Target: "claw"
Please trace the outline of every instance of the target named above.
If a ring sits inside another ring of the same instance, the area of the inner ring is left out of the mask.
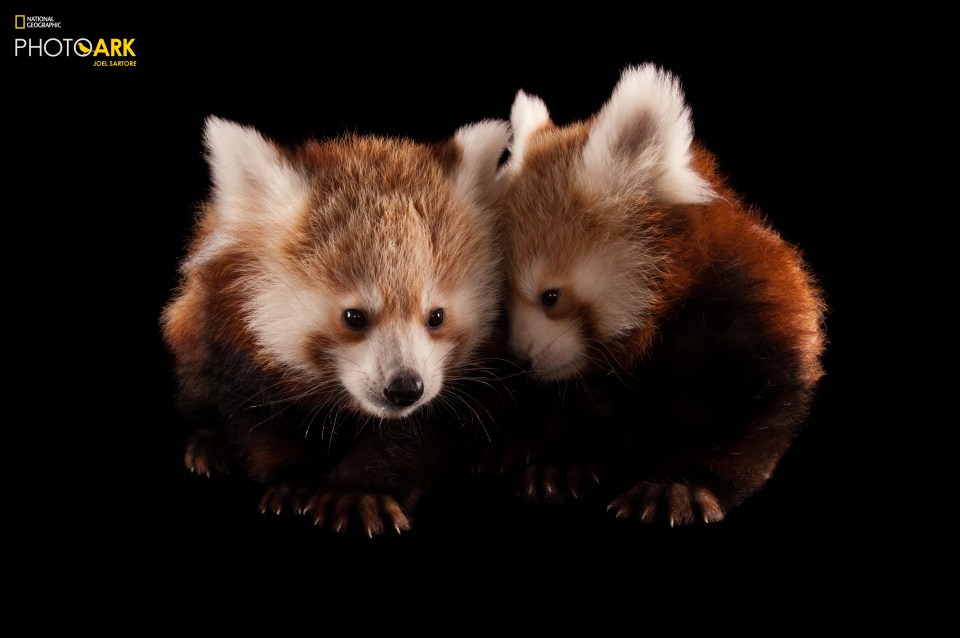
[[[655,509],[655,504],[650,502],[645,508],[641,516],[641,520],[645,522],[651,517]]]

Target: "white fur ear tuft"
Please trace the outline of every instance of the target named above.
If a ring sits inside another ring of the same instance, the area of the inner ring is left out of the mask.
[[[709,184],[691,168],[692,121],[679,82],[673,75],[650,64],[626,69],[608,101],[597,115],[582,154],[582,176],[587,185],[610,195],[643,192],[657,202],[673,204],[709,202],[716,196]]]
[[[523,161],[529,139],[533,133],[550,123],[550,117],[545,103],[538,97],[530,95],[521,90],[517,95],[511,109],[511,124],[513,135],[510,145],[511,156],[507,166],[510,171],[518,170]]]
[[[213,116],[206,119],[204,138],[207,159],[210,166],[213,184],[212,199],[220,225],[228,228],[237,223],[280,223],[297,211],[306,200],[307,190],[304,179],[281,155],[275,145],[266,139],[255,129]]]
[[[478,205],[487,205],[495,196],[495,180],[498,162],[506,146],[510,136],[509,128],[506,122],[498,120],[486,120],[461,127],[456,133],[454,138],[461,152],[460,162],[455,175],[455,189],[464,199]]]

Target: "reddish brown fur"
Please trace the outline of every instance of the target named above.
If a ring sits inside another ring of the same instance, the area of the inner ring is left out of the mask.
[[[759,286],[754,293],[762,325],[768,329],[763,338],[778,350],[799,348],[804,365],[801,375],[805,383],[814,384],[822,375],[819,358],[824,346],[821,319],[824,309],[823,301],[799,252],[781,239],[756,212],[744,206],[739,195],[727,186],[715,170],[714,157],[701,147],[695,154],[694,164],[709,181],[718,196],[710,205],[680,206],[648,217],[659,229],[658,245],[666,261],[657,284],[659,300],[647,329],[639,331],[623,344],[621,364],[630,368],[647,352],[665,313],[672,312],[716,263],[733,255],[748,271],[748,280]]]
[[[604,356],[596,356],[577,374],[587,382],[583,392],[564,384],[565,405],[557,405],[557,390],[527,389],[528,407],[522,409],[520,438],[534,449],[554,451],[541,459],[542,477],[573,462],[575,467],[596,457],[584,457],[587,438],[602,439],[612,472],[625,482],[611,505],[618,515],[687,524],[696,516],[712,522],[765,484],[804,419],[822,370],[819,360],[825,343],[821,320],[825,309],[821,294],[799,251],[785,241],[727,185],[716,169],[715,157],[695,143],[690,166],[711,185],[717,196],[708,204],[664,205],[644,194],[632,197],[597,194],[577,178],[581,154],[597,118],[559,127],[549,123],[526,139],[523,156],[502,197],[509,291],[514,307],[533,309],[542,291],[555,286],[550,277],[566,283],[586,256],[604,253],[622,256],[616,274],[627,273],[632,285],[650,293],[651,302],[630,332],[612,336],[596,329],[605,307],[563,288],[558,306],[541,310],[550,320],[575,320],[584,340],[602,339]],[[563,479],[536,478],[523,489],[548,495],[561,491]],[[522,279],[538,259],[546,264],[546,278],[526,290]],[[618,416],[607,420],[599,403],[612,397]],[[606,423],[602,432],[575,423]]]

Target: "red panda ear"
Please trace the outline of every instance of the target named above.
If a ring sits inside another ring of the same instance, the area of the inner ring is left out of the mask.
[[[528,143],[533,134],[551,123],[549,113],[545,104],[539,97],[530,95],[521,90],[517,94],[511,110],[511,118],[512,138],[510,144],[510,159],[504,167],[505,173],[511,173],[519,170],[523,162],[528,147]]]
[[[608,101],[596,116],[582,153],[581,175],[584,183],[606,195],[643,195],[657,202],[672,204],[708,202],[716,196],[707,182],[692,169],[690,148],[693,138],[692,121],[679,82],[674,76],[650,64],[626,69]]]
[[[499,159],[505,148],[510,135],[507,123],[499,120],[485,120],[480,122],[464,126],[457,130],[454,139],[459,151],[459,162],[454,177],[455,190],[464,199],[478,206],[485,206],[491,203],[496,196],[496,172]]]
[[[307,188],[304,180],[282,155],[277,147],[255,130],[211,115],[205,122],[204,143],[213,183],[212,198],[219,228],[252,223],[256,225],[282,223],[289,217],[296,214],[307,198]]]

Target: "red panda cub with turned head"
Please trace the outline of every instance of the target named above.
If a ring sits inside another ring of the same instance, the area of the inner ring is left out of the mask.
[[[358,524],[368,536],[410,528],[411,510],[442,471],[460,436],[476,424],[470,384],[483,377],[485,349],[500,311],[503,260],[488,194],[509,135],[506,123],[487,121],[463,127],[448,142],[429,145],[403,139],[351,136],[286,148],[266,139],[254,129],[213,117],[206,120],[205,145],[213,183],[210,197],[201,207],[191,244],[181,267],[182,282],[162,315],[163,336],[175,359],[181,408],[200,422],[189,442],[184,460],[191,471],[206,475],[238,469],[266,487],[260,509],[279,513],[285,506],[311,517],[317,525],[341,532]]]
[[[709,152],[694,141],[690,114],[677,78],[653,65],[627,68],[606,104],[590,120],[562,126],[553,124],[543,101],[520,91],[511,110],[513,134],[510,157],[500,173],[506,187],[499,204],[505,217],[509,346],[515,359],[525,365],[532,382],[519,393],[522,409],[517,433],[528,459],[521,492],[537,500],[580,499],[591,478],[610,489],[608,507],[617,517],[674,525],[717,521],[765,485],[807,415],[821,371],[823,305],[819,289],[797,249],[787,243],[723,181]]]

